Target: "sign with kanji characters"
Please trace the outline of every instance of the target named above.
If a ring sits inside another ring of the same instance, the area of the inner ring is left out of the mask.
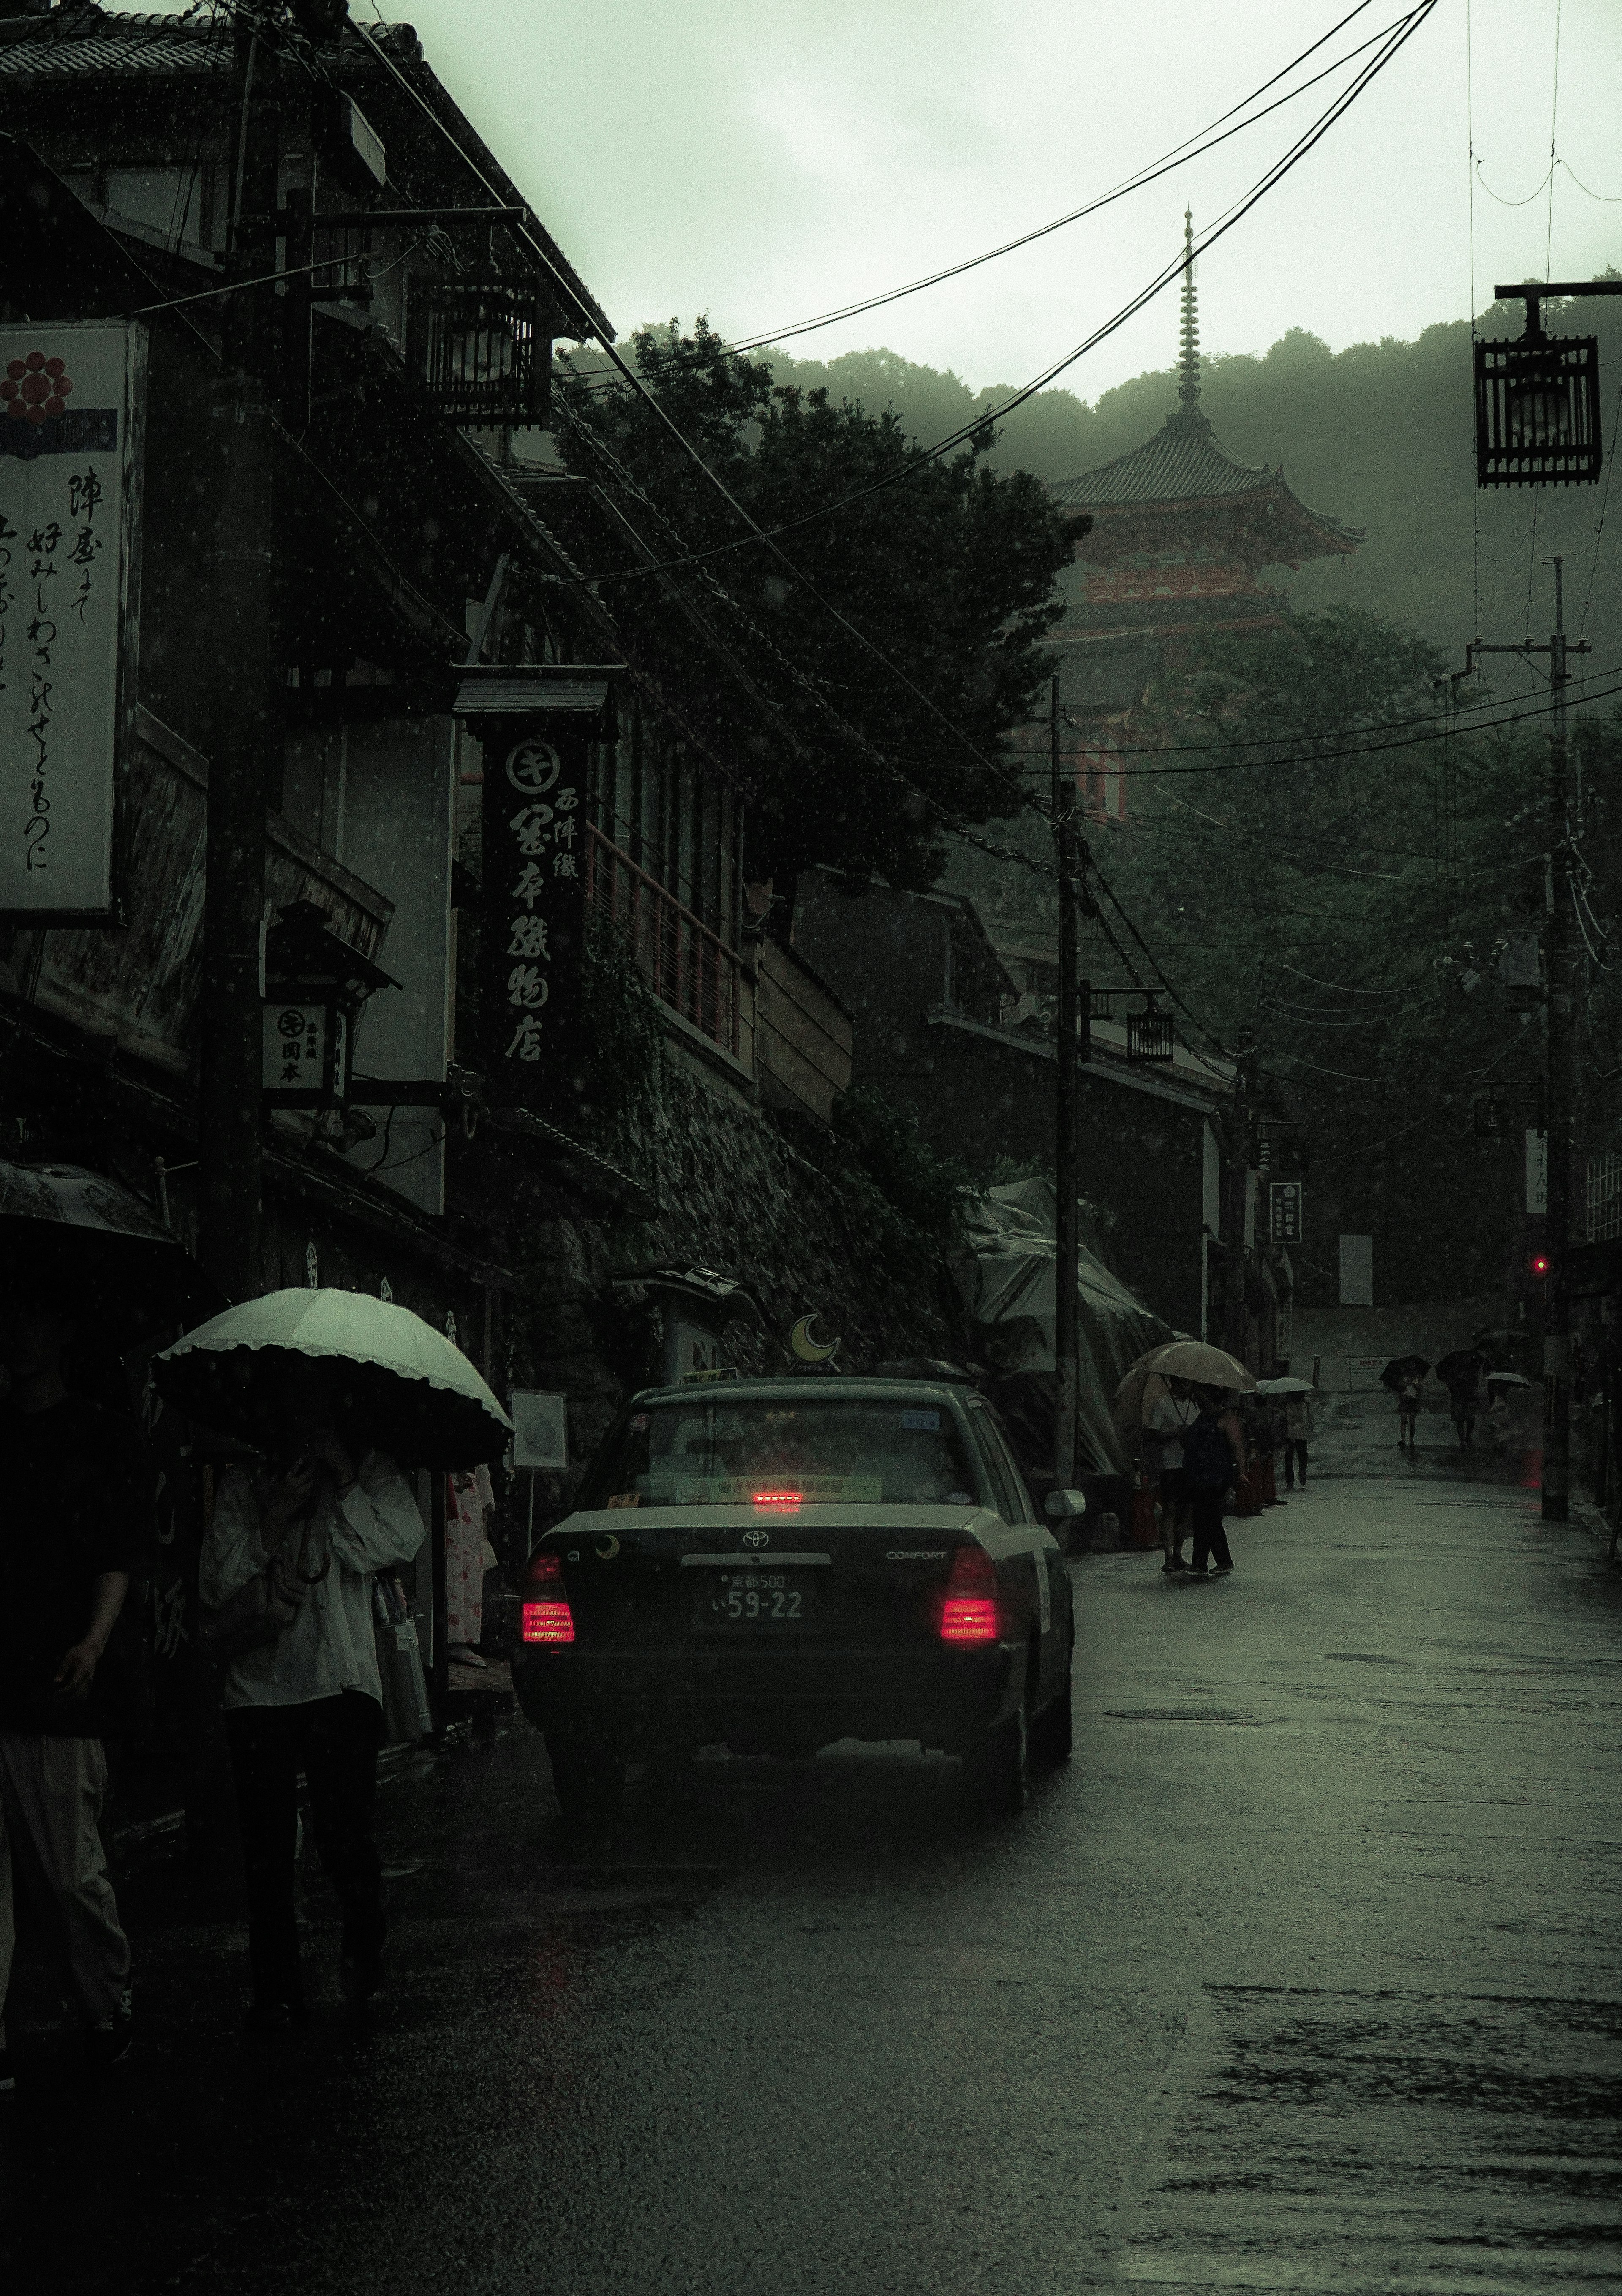
[[[335,1105],[343,1098],[347,1081],[347,1026],[342,1009],[321,1001],[279,1001],[272,998],[262,1006],[262,1086],[267,1102],[285,1106]]]
[[[1269,1239],[1274,1242],[1286,1245],[1301,1243],[1303,1237],[1304,1193],[1300,1180],[1268,1182]]]
[[[45,324],[0,328],[0,911],[41,922],[99,922],[113,917],[118,767],[135,701],[134,657],[138,618],[135,430],[140,416],[145,334],[135,325]]]
[[[581,1050],[581,983],[587,863],[586,750],[593,721],[581,711],[539,710],[471,718],[484,750],[481,932],[483,1067],[491,1103],[546,1111],[566,1103]]]
[[[1527,1128],[1525,1134],[1525,1209],[1528,1216],[1546,1215],[1548,1160],[1546,1131]]]

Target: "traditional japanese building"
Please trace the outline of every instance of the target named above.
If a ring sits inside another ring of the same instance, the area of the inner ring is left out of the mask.
[[[1110,767],[1110,751],[1126,742],[1129,718],[1167,656],[1213,628],[1249,632],[1274,627],[1289,611],[1284,594],[1260,581],[1262,569],[1354,552],[1363,534],[1306,506],[1287,483],[1282,467],[1243,465],[1224,448],[1202,410],[1192,215],[1186,215],[1177,407],[1149,440],[1094,470],[1049,487],[1054,504],[1079,529],[1075,557],[1085,574],[1080,597],[1051,641],[1061,654],[1061,700],[1086,749],[1079,767],[1089,811],[1102,818],[1126,818],[1126,781]]]

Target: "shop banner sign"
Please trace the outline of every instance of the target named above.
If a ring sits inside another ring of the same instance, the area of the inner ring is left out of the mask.
[[[1525,1131],[1525,1207],[1528,1216],[1547,1215],[1547,1132],[1528,1128]]]
[[[480,974],[486,1086],[490,1103],[545,1113],[565,1110],[577,1096],[576,1075],[583,1050],[582,979],[587,844],[586,795],[589,726],[578,712],[557,710],[469,718],[484,751]]]
[[[135,705],[135,647],[138,621],[136,442],[143,374],[144,332],[134,325],[43,324],[0,328],[0,912],[40,923],[116,922],[115,869],[119,770]]]
[[[1304,1191],[1300,1181],[1274,1181],[1269,1183],[1270,1241],[1280,1245],[1300,1244],[1303,1240]]]

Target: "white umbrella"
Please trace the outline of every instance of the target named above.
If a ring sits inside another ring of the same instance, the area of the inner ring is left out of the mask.
[[[1311,1382],[1293,1375],[1282,1375],[1276,1378],[1258,1382],[1257,1391],[1260,1396],[1270,1398],[1282,1398],[1315,1392]]]
[[[1495,1384],[1508,1387],[1530,1388],[1534,1383],[1529,1378],[1511,1371],[1496,1371],[1486,1373],[1487,1384],[1490,1387]]]
[[[274,1375],[289,1357],[332,1361],[350,1367],[344,1380],[345,1412],[369,1442],[406,1464],[434,1469],[463,1469],[498,1457],[512,1434],[511,1421],[467,1356],[411,1309],[362,1293],[321,1288],[280,1290],[242,1303],[194,1329],[153,1359],[156,1384],[166,1400],[207,1425],[262,1445],[273,1430]]]

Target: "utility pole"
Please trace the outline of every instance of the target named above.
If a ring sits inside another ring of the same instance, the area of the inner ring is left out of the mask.
[[[1545,947],[1546,1277],[1544,1350],[1544,1427],[1541,1513],[1544,1521],[1562,1523],[1568,1520],[1569,1483],[1569,1295],[1567,1274],[1572,1149],[1572,1004],[1567,884],[1569,830],[1566,693],[1569,676],[1563,621],[1562,562],[1554,557],[1555,628],[1550,642],[1550,679],[1554,705],[1551,728],[1547,804],[1552,895]]]
[[[273,376],[275,360],[276,295],[274,283],[230,293],[225,298],[225,365],[214,409],[218,445],[214,562],[220,619],[206,830],[199,1139],[201,1259],[233,1300],[256,1296],[262,1287],[261,954],[266,806],[279,778],[282,721],[274,676]],[[234,166],[231,281],[259,278],[274,268],[281,94],[279,60],[271,44],[240,19],[234,35],[232,117]]]
[[[1058,994],[1056,1042],[1055,1177],[1057,1201],[1054,1349],[1057,1382],[1053,1476],[1061,1488],[1074,1486],[1077,1419],[1078,1266],[1077,1111],[1077,844],[1075,780],[1064,774],[1061,752],[1061,679],[1055,672],[1050,684],[1050,737],[1053,817],[1058,878]]]
[[[1547,644],[1489,644],[1475,640],[1466,650],[1466,672],[1479,653],[1548,654],[1552,709],[1545,796],[1545,925],[1544,939],[1544,1069],[1542,1099],[1546,1154],[1545,1259],[1543,1355],[1544,1414],[1541,1513],[1544,1521],[1566,1522],[1569,1498],[1569,1357],[1570,1307],[1568,1272],[1574,1132],[1573,1014],[1568,849],[1571,830],[1567,709],[1569,654],[1591,652],[1586,641],[1569,642],[1563,628],[1563,561],[1553,560],[1556,626]]]
[[[1243,1361],[1246,1324],[1245,1275],[1245,1234],[1249,1190],[1250,1156],[1250,1099],[1254,1089],[1249,1055],[1241,1058],[1235,1070],[1232,1137],[1228,1166],[1227,1203],[1225,1208],[1225,1238],[1223,1344],[1228,1352]]]

